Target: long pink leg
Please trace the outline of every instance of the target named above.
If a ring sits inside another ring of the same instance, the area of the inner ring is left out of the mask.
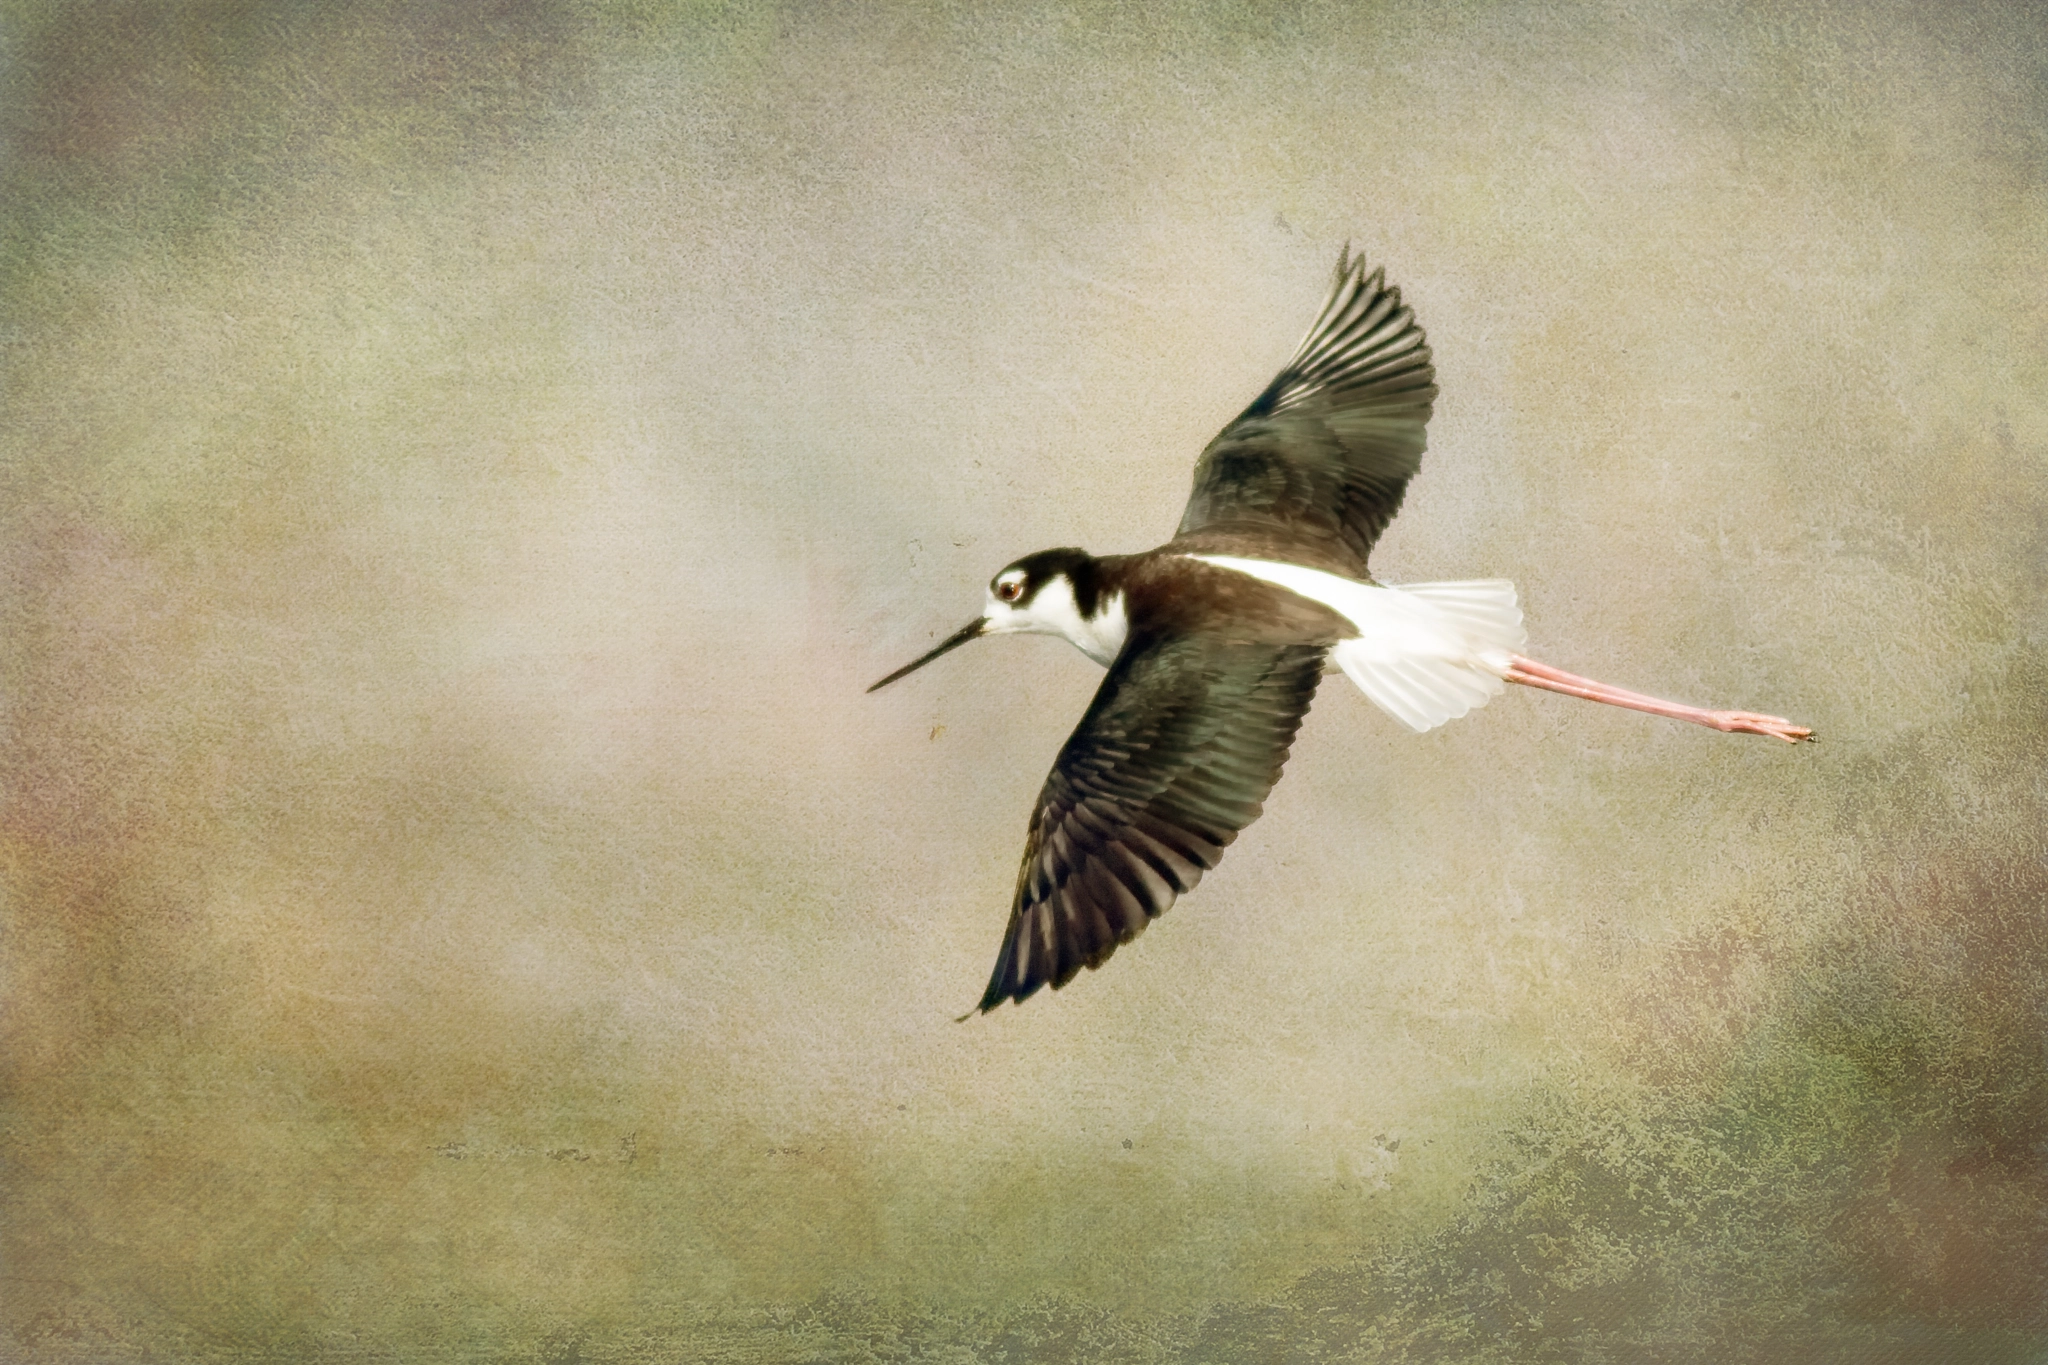
[[[1782,718],[1746,712],[1705,710],[1651,697],[1564,672],[1523,656],[1512,656],[1510,669],[1503,675],[1507,681],[1707,726],[1727,733],[1748,733],[1774,737],[1792,743],[1813,739],[1812,731]]]

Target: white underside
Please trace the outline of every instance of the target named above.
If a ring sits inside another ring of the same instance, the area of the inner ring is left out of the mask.
[[[1335,644],[1330,658],[1377,706],[1420,733],[1474,710],[1505,690],[1503,676],[1526,637],[1513,583],[1502,579],[1383,586],[1367,584],[1298,565],[1225,556],[1195,555],[1202,562],[1259,578],[1327,606],[1349,621],[1358,634]]]

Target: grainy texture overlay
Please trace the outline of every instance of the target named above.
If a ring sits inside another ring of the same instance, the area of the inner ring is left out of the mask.
[[[0,1355],[24,1361],[2024,1361],[2048,1346],[2048,33],[2034,4],[753,5],[8,3],[0,23],[0,865],[4,881]],[[967,619],[996,567],[1048,544],[1133,551],[1171,533],[1197,451],[1293,349],[1346,238],[1388,267],[1429,330],[1443,389],[1423,470],[1374,564],[1387,579],[1515,578],[1538,658],[1665,696],[1795,716],[1824,737],[1798,750],[1523,690],[1421,738],[1328,681],[1272,801],[1217,873],[1099,974],[965,1025],[997,945],[1032,796],[1101,675],[1057,640],[984,641],[872,697],[862,687]]]

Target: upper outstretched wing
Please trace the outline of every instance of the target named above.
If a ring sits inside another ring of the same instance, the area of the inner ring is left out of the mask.
[[[1205,633],[1144,637],[1134,634],[1114,663],[1082,721],[1060,753],[1034,810],[1008,928],[980,1010],[1028,997],[1042,986],[1062,987],[1083,966],[1096,967],[1199,881],[1243,828],[1257,818],[1282,766],[1323,671],[1325,646],[1254,644]]]
[[[1435,395],[1434,372],[1423,332],[1379,269],[1366,274],[1363,258],[1351,259],[1347,248],[1340,258],[1334,287],[1300,348],[1269,387],[1209,444],[1195,468],[1192,495],[1179,528],[1182,538],[1210,531],[1281,538],[1326,561],[1329,567],[1362,580],[1371,546],[1398,510],[1408,480],[1418,469]]]

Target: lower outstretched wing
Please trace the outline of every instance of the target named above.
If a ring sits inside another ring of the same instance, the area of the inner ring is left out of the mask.
[[[1052,769],[1033,814],[1008,928],[980,1010],[1066,984],[1083,966],[1096,968],[1219,862],[1226,846],[1260,814],[1322,675],[1327,647],[1257,643],[1198,633],[1129,640]]]

